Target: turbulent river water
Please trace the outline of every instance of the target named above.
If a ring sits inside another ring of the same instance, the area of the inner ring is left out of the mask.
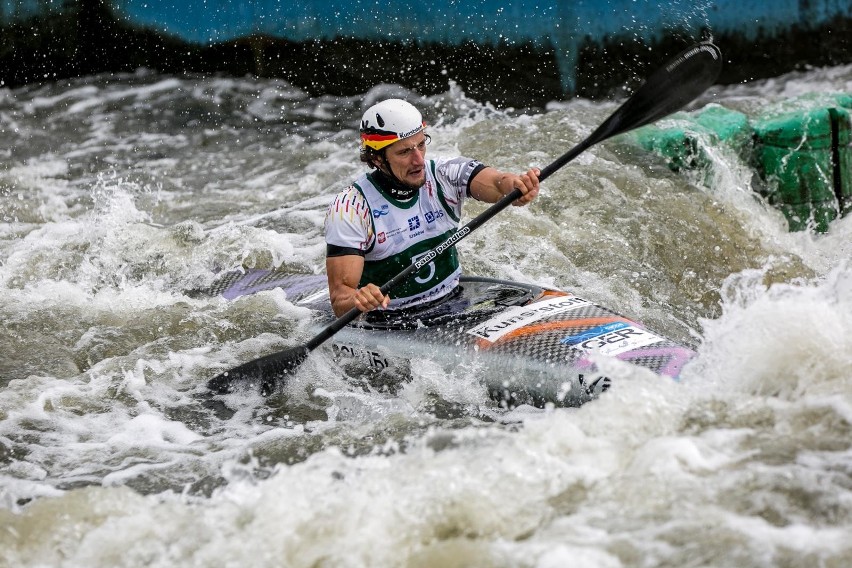
[[[165,76],[144,71],[0,91],[0,566],[491,566],[526,567],[598,566],[850,566],[852,556],[852,216],[836,221],[827,234],[789,233],[784,217],[757,197],[747,159],[710,145],[711,169],[676,173],[624,136],[596,145],[550,178],[532,206],[504,211],[459,245],[466,273],[559,286],[636,319],[699,352],[677,383],[634,368],[617,368],[610,391],[579,408],[503,409],[489,399],[475,365],[446,369],[427,357],[413,360],[395,389],[369,387],[324,349],[317,350],[283,391],[266,399],[247,391],[211,398],[204,383],[223,369],[307,339],[310,314],[277,290],[231,301],[194,293],[230,269],[286,267],[295,274],[324,271],[323,217],[332,196],[363,170],[357,158],[357,124],[366,105],[401,89],[383,84],[359,97],[310,97],[278,80]],[[618,102],[560,101],[534,111],[494,109],[453,89],[437,97],[408,96],[423,108],[433,139],[430,155],[466,155],[510,171],[545,165],[584,138],[616,108]],[[753,114],[800,95],[852,91],[852,67],[837,67],[746,85],[713,88],[675,121],[709,103]],[[483,210],[481,204],[469,203],[468,216]]]

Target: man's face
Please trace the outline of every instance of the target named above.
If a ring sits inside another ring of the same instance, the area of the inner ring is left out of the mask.
[[[413,188],[418,188],[425,183],[425,156],[427,143],[426,134],[422,131],[413,136],[396,142],[387,147],[386,152],[387,162],[392,172],[399,180]]]

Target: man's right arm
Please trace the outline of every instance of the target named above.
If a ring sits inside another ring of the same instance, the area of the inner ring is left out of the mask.
[[[326,267],[331,304],[335,314],[339,317],[354,307],[366,312],[379,306],[386,307],[389,300],[383,298],[377,285],[369,284],[359,290],[358,286],[364,269],[364,255],[372,234],[372,223],[369,205],[354,185],[337,195],[327,212],[325,223],[326,240],[327,244]]]
[[[363,312],[369,311],[381,307],[387,307],[389,300],[389,296],[383,296],[378,286],[371,283],[359,289],[358,285],[364,268],[364,258],[359,255],[343,255],[339,256],[328,256],[326,260],[326,270],[328,279],[329,293],[333,311],[338,318],[355,306]]]

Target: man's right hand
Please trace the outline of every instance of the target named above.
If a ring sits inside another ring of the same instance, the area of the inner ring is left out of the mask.
[[[326,259],[326,267],[329,285],[329,296],[335,316],[340,317],[354,307],[363,312],[388,306],[390,299],[382,294],[379,287],[374,284],[368,284],[361,288],[357,287],[363,271],[364,263],[364,257],[357,255],[332,256]]]
[[[379,287],[374,284],[370,283],[356,290],[354,297],[355,307],[364,312],[370,311],[379,308],[387,308],[390,299],[388,295],[383,295]]]

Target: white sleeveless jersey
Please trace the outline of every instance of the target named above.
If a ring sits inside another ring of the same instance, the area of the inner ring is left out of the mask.
[[[448,238],[457,230],[471,175],[481,166],[480,162],[463,157],[426,161],[426,180],[416,196],[406,201],[395,200],[371,181],[371,174],[366,173],[338,195],[329,208],[325,220],[326,240],[328,244],[364,251],[365,266],[359,287],[371,282],[380,286]],[[450,292],[457,286],[461,270],[454,246],[390,292],[390,308],[408,307],[437,299]]]

